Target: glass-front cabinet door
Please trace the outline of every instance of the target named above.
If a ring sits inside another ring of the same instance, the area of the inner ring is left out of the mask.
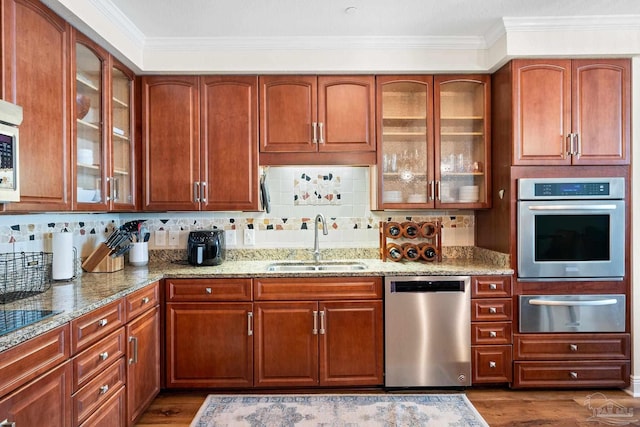
[[[490,200],[489,189],[489,134],[490,130],[489,117],[489,76],[435,76],[434,81],[435,137],[436,157],[437,161],[435,171],[437,201],[435,206],[479,208],[489,207]]]
[[[132,113],[133,74],[119,64],[115,64],[111,69],[111,157],[111,174],[108,179],[109,183],[109,196],[111,204],[111,209],[132,209],[135,203],[134,192],[135,183],[133,162],[134,156],[134,147],[132,135]]]
[[[435,198],[433,132],[433,76],[379,76],[377,80],[378,154],[378,180],[377,205],[379,209],[385,209],[420,207],[433,207]]]
[[[105,156],[104,109],[104,83],[106,67],[107,54],[97,47],[83,40],[75,43],[75,90],[76,94],[75,113],[75,182],[75,208],[82,210],[102,210],[106,208],[103,191],[104,185],[106,154]]]

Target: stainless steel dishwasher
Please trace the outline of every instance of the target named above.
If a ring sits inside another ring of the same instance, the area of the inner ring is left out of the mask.
[[[399,277],[385,277],[385,387],[462,387],[471,385],[470,276]]]

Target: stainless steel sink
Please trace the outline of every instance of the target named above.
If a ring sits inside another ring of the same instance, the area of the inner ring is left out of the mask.
[[[320,271],[327,271],[331,272],[360,271],[366,269],[366,264],[359,262],[322,262],[318,263],[312,262],[303,262],[305,261],[295,262],[287,261],[285,262],[275,262],[267,266],[267,271],[272,272],[297,272]]]

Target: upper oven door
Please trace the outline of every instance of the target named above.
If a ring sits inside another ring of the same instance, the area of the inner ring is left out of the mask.
[[[617,280],[624,277],[625,243],[625,223],[624,200],[559,201],[543,200],[545,201],[518,201],[518,278],[530,280],[557,280],[606,279]]]

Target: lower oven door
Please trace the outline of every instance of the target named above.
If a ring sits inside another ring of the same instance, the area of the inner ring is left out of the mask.
[[[592,295],[528,295],[519,297],[519,331],[523,333],[569,332],[625,332],[625,295],[619,294],[594,294]]]

